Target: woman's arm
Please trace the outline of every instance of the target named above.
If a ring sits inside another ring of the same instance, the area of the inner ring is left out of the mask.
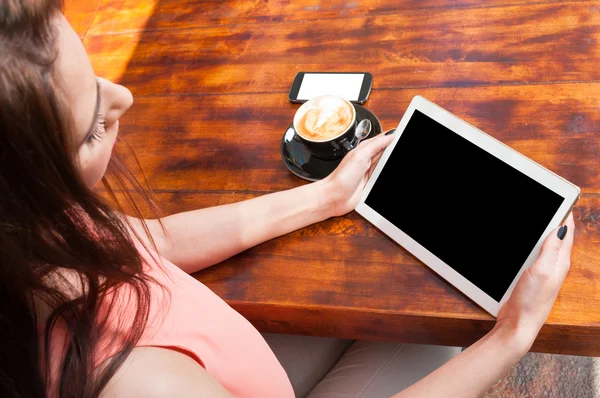
[[[559,290],[570,267],[570,257],[573,240],[574,224],[570,215],[566,223],[566,236],[563,229],[557,229],[548,237],[537,260],[521,277],[509,299],[500,310],[495,328],[480,340],[429,375],[395,396],[395,398],[417,397],[421,398],[446,396],[453,397],[480,397],[515,364],[530,348],[551,310]]]
[[[145,220],[149,228],[161,255],[187,272],[191,273],[222,261],[240,252],[266,241],[328,218],[332,216],[331,209],[326,203],[329,188],[321,181],[293,189],[266,195],[252,199],[230,204],[175,214],[161,219],[168,234],[165,234],[157,220]]]
[[[165,234],[157,220],[145,220],[161,255],[187,272],[192,273],[226,259],[253,246],[331,217],[345,214],[355,208],[364,186],[386,146],[390,143],[393,137],[383,135],[365,141],[347,155],[334,172],[326,179],[289,190],[266,195],[246,201],[171,215],[162,219],[166,232]],[[139,220],[129,219],[139,237],[145,237]]]
[[[393,398],[403,398],[416,397],[420,398],[435,397],[481,397],[496,382],[527,352],[529,347],[512,331],[496,327],[484,337],[439,368],[418,382],[398,394]]]

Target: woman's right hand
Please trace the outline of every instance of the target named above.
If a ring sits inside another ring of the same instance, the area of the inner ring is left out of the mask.
[[[568,215],[565,225],[567,229],[566,234],[562,240],[559,238],[560,227],[550,233],[543,246],[537,260],[523,273],[510,297],[498,312],[496,328],[505,328],[515,334],[528,351],[539,331],[547,319],[552,308],[560,288],[570,268],[570,258],[574,233],[574,224],[572,215]]]

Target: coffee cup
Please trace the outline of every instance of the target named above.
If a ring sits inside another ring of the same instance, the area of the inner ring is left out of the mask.
[[[314,156],[326,160],[331,160],[340,158],[355,147],[356,110],[352,104],[342,97],[331,95],[323,95],[311,99],[300,106],[296,112],[293,122],[293,127],[300,139]]]

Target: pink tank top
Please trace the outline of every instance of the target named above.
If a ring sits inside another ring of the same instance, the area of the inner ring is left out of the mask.
[[[239,398],[249,397],[276,398],[294,397],[293,388],[284,370],[262,336],[250,323],[209,289],[166,259],[161,257],[162,263],[158,265],[142,247],[138,248],[145,262],[145,272],[162,286],[152,283],[150,309],[147,326],[136,347],[152,346],[176,350],[190,356],[201,365],[233,395]],[[99,364],[117,353],[120,331],[127,330],[127,313],[133,313],[135,307],[128,299],[135,296],[120,290],[116,296],[114,314],[109,320],[110,332],[106,334],[99,345],[95,363]],[[60,360],[56,357],[65,338],[64,334],[56,329],[52,337],[51,358],[52,374],[56,374]]]

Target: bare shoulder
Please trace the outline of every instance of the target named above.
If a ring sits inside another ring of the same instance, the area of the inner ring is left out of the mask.
[[[150,347],[140,347],[134,349],[103,391],[101,398],[128,397],[135,398],[139,397],[152,398],[179,397],[203,397],[208,396],[218,398],[233,398],[223,386],[216,380],[201,366],[191,358],[181,353],[166,349]]]

